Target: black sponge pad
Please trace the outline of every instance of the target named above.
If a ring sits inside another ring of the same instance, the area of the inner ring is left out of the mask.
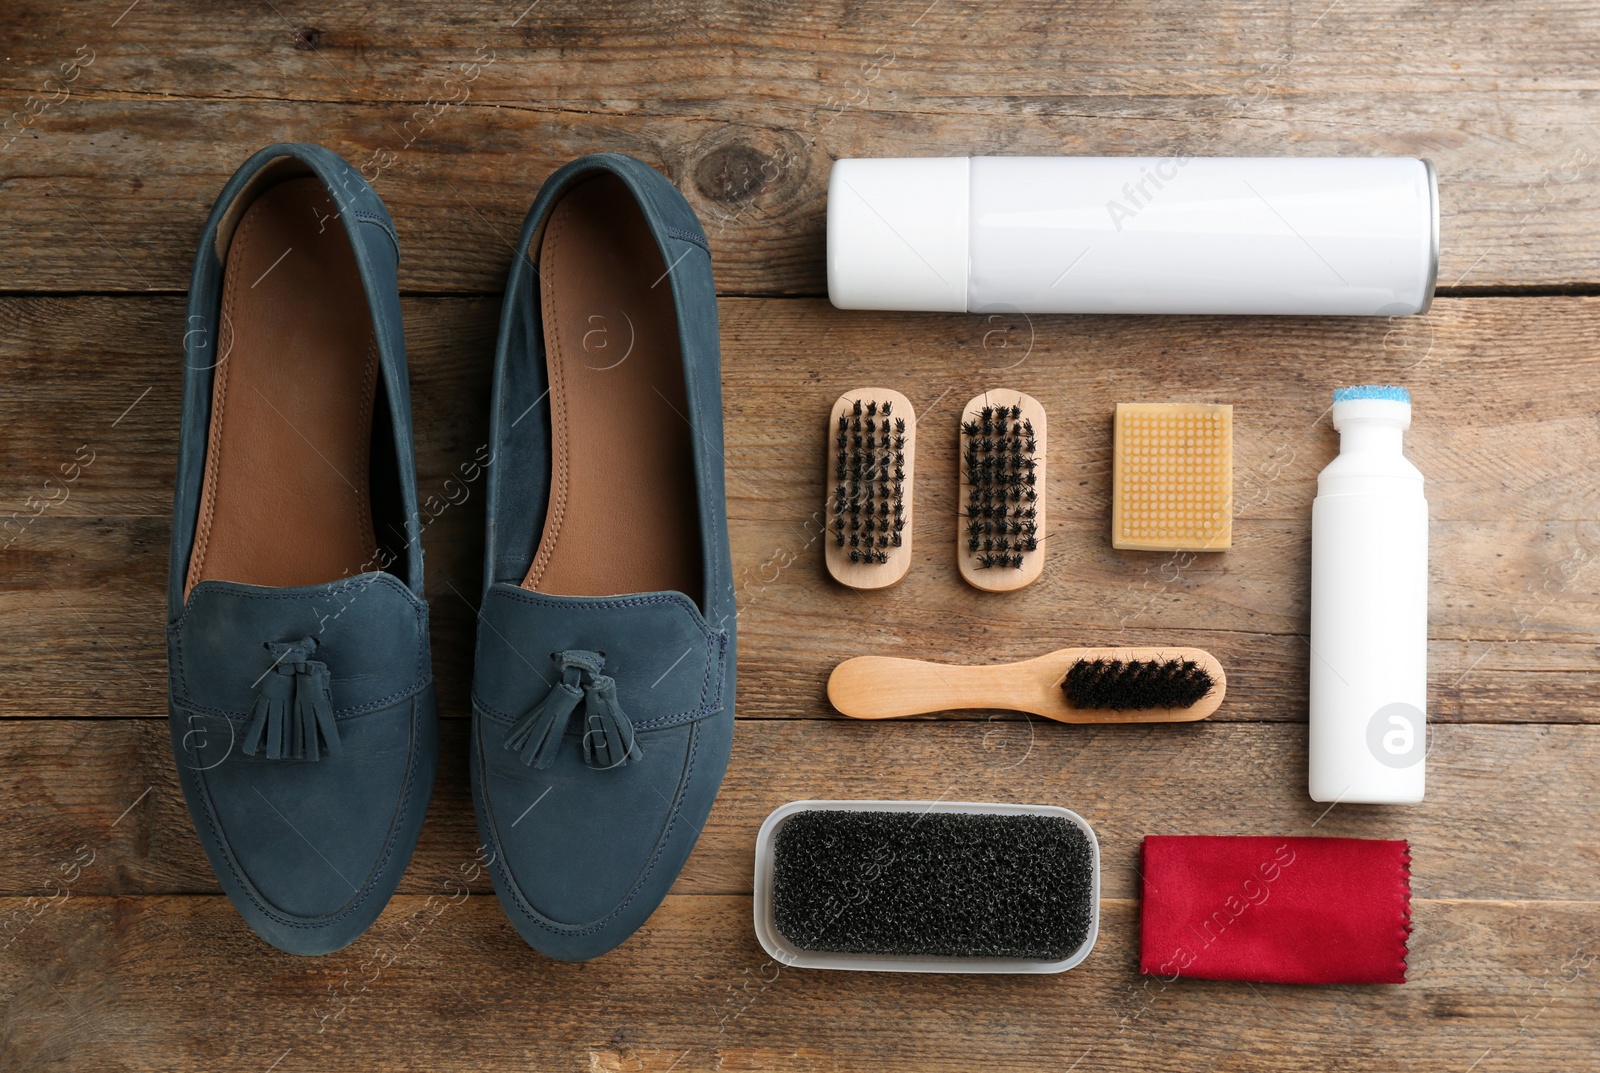
[[[773,911],[777,928],[797,948],[821,952],[1062,960],[1073,954],[1085,940],[1095,913],[1091,898],[1095,855],[1085,831],[1064,817],[936,812],[870,812],[806,810],[785,820],[774,841]]]

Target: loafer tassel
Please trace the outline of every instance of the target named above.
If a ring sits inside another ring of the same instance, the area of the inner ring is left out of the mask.
[[[318,761],[324,753],[337,755],[340,744],[331,698],[329,671],[325,663],[309,659],[317,644],[314,638],[308,637],[296,642],[266,644],[275,662],[262,677],[243,737],[242,752],[251,756],[262,754],[269,759]]]
[[[637,744],[633,725],[623,713],[617,699],[614,679],[604,675],[594,675],[585,686],[585,704],[586,724],[583,740],[585,762],[590,767],[604,769],[618,767],[641,758],[642,754]]]
[[[620,708],[614,679],[601,673],[605,662],[602,654],[580,650],[552,653],[561,675],[545,697],[515,722],[504,740],[505,749],[517,753],[523,762],[541,770],[551,765],[573,714],[582,706],[584,711],[583,744],[585,763],[590,767],[604,769],[619,767],[642,756],[630,721]]]

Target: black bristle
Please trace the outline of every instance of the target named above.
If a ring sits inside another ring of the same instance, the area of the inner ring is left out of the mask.
[[[834,467],[837,488],[829,507],[836,546],[845,547],[845,534],[849,532],[850,562],[880,565],[888,562],[888,548],[903,545],[905,476],[906,420],[892,417],[892,403],[859,398],[852,403],[849,414],[839,416]]]
[[[1185,709],[1193,706],[1210,693],[1215,684],[1210,672],[1194,661],[1172,659],[1161,661],[1129,661],[1096,659],[1076,661],[1061,684],[1072,706],[1081,710],[1139,711],[1157,709]]]
[[[1037,446],[1031,422],[1021,419],[1021,405],[998,407],[984,406],[961,425],[964,436],[963,460],[968,486],[965,514],[968,519],[968,550],[976,554],[975,563],[980,569],[1021,569],[1026,554],[1038,550],[1037,510]],[[995,542],[985,538],[993,537],[1012,538]]]
[[[804,950],[865,954],[1018,958],[1057,961],[1071,956],[1086,940],[1093,917],[1094,852],[1082,828],[1063,817],[927,812],[873,812],[806,810],[787,818],[774,839],[773,908],[775,925],[789,942]]]

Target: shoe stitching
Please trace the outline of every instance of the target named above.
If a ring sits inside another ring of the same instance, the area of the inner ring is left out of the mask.
[[[565,397],[565,382],[563,362],[547,360],[550,353],[563,353],[562,329],[553,297],[553,287],[545,287],[540,273],[540,328],[552,332],[552,345],[543,345],[541,349],[548,374],[548,407],[552,420],[551,462],[553,470],[547,497],[547,533],[541,534],[532,564],[522,583],[530,588],[539,584],[552,559],[564,523],[568,489],[569,436],[566,409],[562,402]],[[553,273],[564,223],[558,204],[552,208],[541,246],[540,263]]]
[[[522,589],[496,588],[488,593],[485,602],[497,597],[554,609],[577,612],[666,604],[681,610],[707,643],[708,657],[701,692],[702,708],[671,716],[634,723],[641,728],[671,725],[662,720],[681,722],[720,710],[724,706],[723,695],[725,691],[727,654],[730,640],[728,631],[708,628],[696,611],[692,612],[686,597],[675,594],[659,594],[594,600],[586,599],[581,603],[572,603],[567,600],[548,598]],[[516,718],[507,716],[485,703],[485,710],[499,718]],[[717,688],[715,699],[707,700],[713,685]]]
[[[266,917],[279,925],[309,931],[328,930],[361,907],[376,890],[378,877],[382,876],[393,854],[416,783],[416,770],[421,751],[418,745],[418,721],[417,703],[413,699],[408,740],[410,756],[405,783],[382,852],[355,896],[334,914],[311,922],[289,916],[269,904],[245,873],[237,860],[231,843],[223,834],[214,810],[210,790],[203,772],[192,776],[201,798],[208,827],[224,860],[248,901]]]
[[[660,225],[664,233],[670,236],[690,243],[701,249],[710,255],[708,241],[692,233],[667,224]]]
[[[686,595],[670,592],[611,597],[552,597],[532,591],[511,587],[491,590],[490,595],[553,608],[578,611],[644,606],[655,603],[670,603],[689,615],[692,604]],[[699,621],[698,609],[694,609],[691,621],[695,628],[709,640],[715,636],[717,631]],[[581,599],[581,603],[568,602]]]
[[[224,414],[230,365],[227,354],[217,358],[213,373],[207,439],[206,462],[202,478],[201,500],[194,541],[184,585],[185,598],[198,581],[205,561],[214,513]],[[224,265],[226,280],[218,324],[217,349],[221,349],[220,326],[232,323],[239,273],[227,273]],[[247,211],[233,240],[233,250],[240,251],[246,248],[257,217]]]
[[[378,700],[335,710],[335,718],[341,720],[378,712],[395,705],[400,701],[420,693],[434,682],[430,675]],[[228,719],[235,722],[247,722],[250,718],[250,712],[222,708],[204,704],[189,698],[187,694],[180,696],[176,694],[169,698],[173,704],[187,711]]]
[[[351,214],[357,219],[365,223],[379,227],[389,239],[392,244],[398,259],[399,247],[397,235],[389,220],[380,214],[369,210],[355,209]],[[358,175],[357,177],[365,184],[365,178]]]
[[[698,420],[703,413],[717,413],[719,440],[722,434],[720,404],[714,407],[703,397],[707,392],[706,377],[694,377],[696,391],[686,396],[686,405],[691,408],[691,426],[695,431],[695,454],[703,459],[706,446],[704,433],[700,430]],[[697,321],[679,316],[680,352],[686,356],[698,354],[703,350],[717,350],[720,367],[720,341],[715,338],[707,344],[695,337],[699,334],[690,327]],[[723,567],[722,547],[717,526],[704,524],[708,520],[702,517],[702,532],[709,532],[712,549],[711,590],[725,600],[727,595],[721,582]],[[710,259],[710,251],[707,245],[690,234],[664,223],[661,226],[664,232],[701,248]],[[682,293],[675,278],[670,284],[675,296]],[[692,356],[685,361],[685,375],[688,380],[688,368],[694,364]],[[726,584],[731,588],[731,575]]]
[[[420,624],[426,613],[426,605],[397,578],[385,571],[375,571],[319,586],[308,586],[297,592],[263,589],[231,582],[221,582],[187,602],[179,616],[171,625],[175,628],[181,628],[201,597],[225,591],[231,597],[256,600],[304,600],[313,596],[309,589],[324,588],[326,595],[339,595],[374,584],[382,584],[403,595],[412,609]]]
[[[496,869],[506,883],[496,891],[510,891],[514,909],[531,923],[555,935],[573,937],[599,933],[636,900],[657,866],[676,827],[687,791],[693,780],[699,741],[699,725],[690,725],[690,748],[674,800],[670,803],[666,825],[638,879],[620,901],[603,917],[584,925],[564,925],[546,918],[535,909],[506,864],[507,856],[494,819],[492,807],[487,799],[487,781],[491,773],[481,755],[483,744],[480,734],[476,735],[485,816],[489,819],[496,848]]]
[[[373,327],[366,351],[366,365],[363,372],[362,405],[359,414],[363,425],[359,442],[369,443],[369,450],[361,454],[355,482],[356,488],[365,489],[366,493],[357,495],[359,536],[364,546],[372,549],[368,562],[376,562],[378,555],[378,543],[371,510],[371,436],[374,414],[376,377],[379,361],[377,338],[376,318],[373,318]]]
[[[176,702],[181,696],[183,705],[216,714],[235,714],[224,709],[212,708],[190,702],[184,663],[183,631],[191,612],[204,597],[216,592],[226,592],[230,597],[254,600],[304,601],[310,597],[309,592],[289,593],[269,591],[251,591],[229,588],[202,590],[199,596],[186,603],[180,617],[168,626],[170,658],[175,658],[179,672],[175,680],[169,676],[169,697]],[[397,692],[396,697],[416,692],[432,680],[431,670],[427,669],[428,633],[426,606],[402,583],[391,575],[381,572],[359,577],[325,590],[327,595],[340,595],[375,584],[382,584],[403,595],[412,608],[417,630],[415,674],[419,677],[411,685]],[[367,709],[367,704],[338,711],[349,714],[358,714]]]
[[[700,720],[723,710],[724,706],[719,703],[707,703],[674,714],[647,720],[632,720],[632,725],[636,731],[641,733],[675,727]],[[488,702],[474,689],[470,697],[474,710],[500,724],[514,723],[520,716],[501,711]]]

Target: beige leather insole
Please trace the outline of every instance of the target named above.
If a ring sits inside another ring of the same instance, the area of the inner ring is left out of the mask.
[[[564,194],[550,215],[537,252],[548,375],[552,436],[552,483],[542,537],[523,587],[551,594],[589,596],[675,589],[700,602],[702,567],[692,442],[670,278],[640,209],[620,179],[608,175],[585,181]]]
[[[223,285],[220,355],[215,371],[204,486],[185,590],[208,578],[275,587],[322,583],[375,568],[376,550],[368,483],[371,427],[377,359],[371,318],[352,251],[335,206],[319,179],[289,179],[263,192],[245,211],[227,251]]]

